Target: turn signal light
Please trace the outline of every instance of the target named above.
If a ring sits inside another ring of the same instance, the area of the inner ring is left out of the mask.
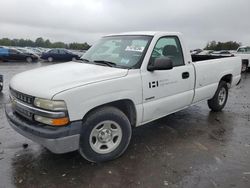
[[[44,117],[37,115],[35,115],[34,118],[36,121],[44,124],[55,126],[63,126],[68,124],[69,122],[69,118],[67,117],[59,118],[55,119]]]
[[[52,118],[52,123],[50,123],[54,126],[61,126],[65,125],[69,123],[69,120],[66,116],[65,118],[53,119]]]

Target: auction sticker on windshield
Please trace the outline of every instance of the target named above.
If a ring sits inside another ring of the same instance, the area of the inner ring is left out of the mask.
[[[139,52],[143,52],[144,48],[145,47],[131,46],[127,46],[125,50],[126,51],[130,51]]]

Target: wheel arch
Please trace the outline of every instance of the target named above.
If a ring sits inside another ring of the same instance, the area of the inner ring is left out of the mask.
[[[246,65],[246,70],[242,70],[242,72],[244,72],[248,70],[249,64],[249,59],[242,59],[242,69],[244,64]]]
[[[242,64],[245,63],[248,67],[249,63],[249,59],[242,59]]]
[[[233,75],[231,74],[227,74],[223,76],[220,80],[221,81],[219,82],[224,81],[227,83],[228,87],[229,88],[230,88],[232,83],[233,77]]]
[[[99,108],[101,108],[107,106],[111,106],[116,108],[122,111],[128,118],[130,122],[132,127],[134,127],[136,126],[137,118],[137,114],[135,105],[133,101],[129,99],[123,99],[119,100],[103,104],[95,107],[91,109],[86,113],[82,119],[83,121],[84,122],[92,112]]]

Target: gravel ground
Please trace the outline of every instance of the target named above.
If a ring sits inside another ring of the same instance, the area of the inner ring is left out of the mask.
[[[50,63],[0,63],[0,74],[4,74],[4,89],[0,96],[0,187],[73,187],[140,187],[147,188],[160,187],[211,188],[216,187],[229,188],[231,187],[250,188],[250,72],[242,75],[242,80],[241,84],[230,91],[228,102],[225,108],[222,112],[216,113],[210,112],[205,102],[191,107],[141,127],[134,129],[132,139],[128,149],[123,156],[116,160],[101,164],[93,164],[86,161],[76,152],[58,155],[52,153],[35,143],[23,137],[14,131],[7,122],[4,112],[4,104],[8,102],[8,83],[12,76],[20,72],[42,66],[48,65]]]

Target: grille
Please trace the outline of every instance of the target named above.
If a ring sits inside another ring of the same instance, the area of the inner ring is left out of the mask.
[[[33,106],[34,97],[27,95],[12,89],[13,88],[10,88],[11,98],[15,98],[14,99],[23,103],[31,106],[32,104]],[[12,101],[12,106],[14,111],[21,116],[29,120],[33,120],[33,114],[30,112],[24,109],[17,106],[13,100]]]
[[[10,88],[10,92],[12,96],[21,101],[27,104],[33,104],[34,100],[34,97],[30,96],[14,90]]]
[[[26,119],[33,120],[33,114],[30,112],[21,108],[17,107],[15,107],[15,112],[22,116],[26,118]]]

